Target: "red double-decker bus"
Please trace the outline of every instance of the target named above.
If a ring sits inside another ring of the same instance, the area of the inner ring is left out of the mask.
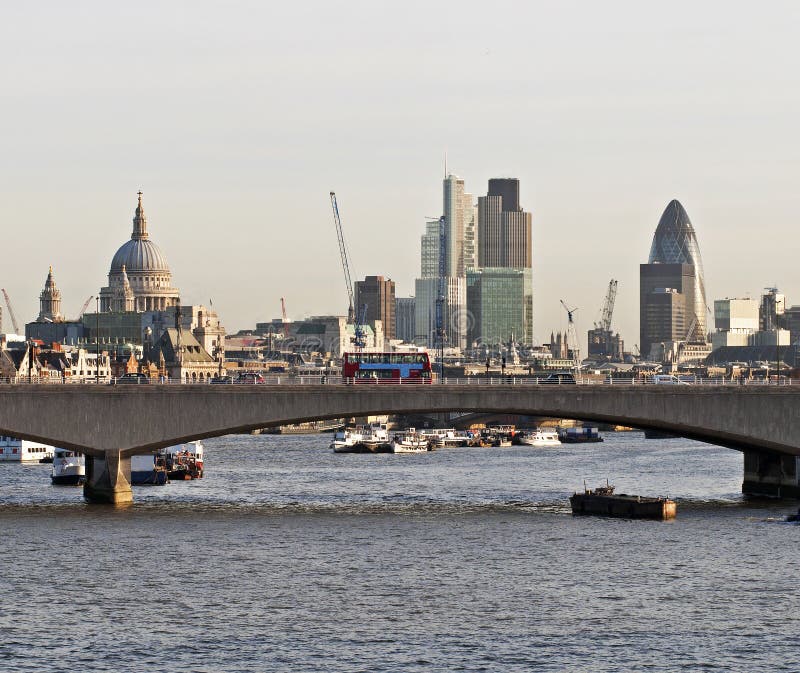
[[[427,353],[361,353],[344,353],[342,372],[345,383],[418,383],[422,384],[431,383],[432,379],[432,370],[430,360]]]

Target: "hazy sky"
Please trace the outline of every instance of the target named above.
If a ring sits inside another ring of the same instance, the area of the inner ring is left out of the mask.
[[[638,263],[645,262],[658,219],[671,198],[682,201],[697,231],[705,266],[708,299],[759,294],[762,287],[777,284],[792,303],[800,303],[800,269],[796,237],[800,176],[798,3],[643,2],[194,2],[74,2],[4,3],[0,20],[2,131],[0,138],[0,209],[4,232],[0,285],[9,291],[20,322],[34,319],[48,266],[52,263],[68,317],[105,284],[112,254],[130,235],[137,190],[143,190],[151,237],[164,250],[185,304],[212,301],[231,331],[280,315],[280,297],[285,296],[290,317],[345,312],[346,300],[328,194],[336,190],[356,275],[381,274],[395,279],[399,297],[413,293],[425,216],[440,214],[443,153],[474,195],[485,194],[489,177],[520,177],[523,207],[534,215],[535,336],[540,341],[567,323],[559,298],[580,308],[576,316],[581,336],[597,320],[609,278],[620,280],[614,324],[628,344],[638,343]]]

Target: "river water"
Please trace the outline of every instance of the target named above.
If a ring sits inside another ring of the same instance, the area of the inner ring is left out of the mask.
[[[738,452],[682,439],[645,440],[641,433],[615,433],[603,443],[545,448],[445,449],[422,455],[347,455],[328,451],[329,436],[230,436],[206,441],[206,477],[202,480],[134,489],[135,505],[125,509],[84,505],[79,488],[50,486],[48,465],[0,465],[0,670],[5,671],[565,671],[800,671],[798,565],[800,527],[780,522],[793,503],[745,501],[740,494],[742,458]],[[678,498],[678,518],[670,523],[571,516],[567,497],[584,482],[597,486],[608,478],[620,491]]]

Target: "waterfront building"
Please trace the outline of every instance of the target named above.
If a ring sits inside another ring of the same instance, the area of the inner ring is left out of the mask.
[[[172,286],[172,275],[163,252],[150,238],[142,202],[142,193],[138,192],[138,201],[133,220],[133,229],[130,240],[123,244],[113,256],[108,277],[108,285],[100,290],[100,311],[105,313],[111,311],[162,311],[179,303],[180,291]]]
[[[695,230],[683,206],[676,200],[672,200],[663,213],[654,235],[647,264],[640,265],[640,346],[642,355],[647,358],[654,344],[658,349],[662,342],[677,341],[703,343],[707,342],[706,302],[702,261]]]
[[[372,322],[378,320],[382,322],[385,339],[394,339],[396,331],[395,322],[395,283],[390,279],[386,279],[382,276],[366,276],[363,281],[355,281],[355,307],[357,315],[361,315],[362,307],[366,306],[365,321]]]
[[[400,340],[406,343],[413,343],[416,335],[415,324],[415,306],[416,302],[415,297],[404,297],[395,299],[395,337]]]
[[[514,341],[530,345],[533,340],[533,327],[532,310],[533,298],[531,269],[507,268],[494,268],[490,267],[467,271],[467,305],[469,318],[468,329],[468,341],[471,346],[486,344],[497,345]]]

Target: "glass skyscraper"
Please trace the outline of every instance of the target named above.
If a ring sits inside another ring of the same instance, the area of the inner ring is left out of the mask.
[[[647,264],[640,265],[640,340],[642,356],[648,357],[651,346],[664,342],[680,341],[705,343],[707,339],[706,300],[702,260],[695,231],[687,213],[678,200],[671,200],[662,215],[654,235]]]

